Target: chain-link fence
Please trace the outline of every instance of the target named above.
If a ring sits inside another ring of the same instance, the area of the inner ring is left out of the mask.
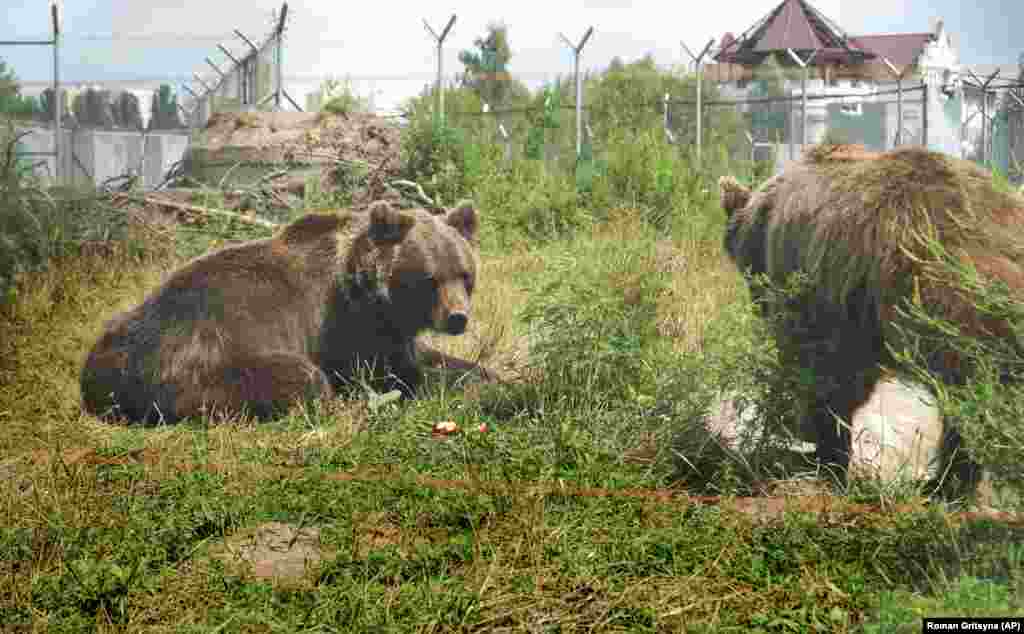
[[[714,65],[705,75],[700,123],[702,149],[726,147],[733,160],[769,161],[777,171],[786,161],[800,158],[805,147],[827,141],[860,144],[875,152],[907,145],[923,145],[994,168],[1018,183],[1024,176],[1020,164],[1024,155],[1024,83],[1014,79],[992,87],[984,110],[979,92],[955,81],[926,86],[920,74],[909,73],[900,81],[879,65],[857,68],[809,66],[806,77],[802,68],[783,65],[770,56],[759,66]],[[450,94],[446,107],[449,124],[500,145],[506,158],[529,156],[550,162],[575,161],[575,91],[571,77],[551,82],[545,91],[507,100],[514,105],[495,106]],[[619,91],[616,104],[609,103],[607,90],[601,91],[611,73],[584,77],[583,154],[599,157],[609,129],[626,129],[636,133],[637,122],[660,122],[670,142],[692,149],[697,141],[697,104],[694,75],[661,71],[663,83],[671,84],[661,99],[655,90]],[[448,77],[448,91],[465,82],[465,78]],[[527,82],[512,82],[520,91]]]
[[[945,96],[944,114],[951,119],[961,121],[958,128],[960,147],[963,157],[988,166],[1007,176],[1012,183],[1024,183],[1024,87],[1024,77],[1015,81],[973,82],[963,82],[962,89]]]
[[[508,163],[523,157],[574,168],[580,159],[600,161],[611,139],[627,139],[658,129],[665,139],[688,152],[726,152],[732,160],[767,162],[775,169],[800,156],[806,146],[828,140],[862,144],[876,152],[907,144],[920,144],[995,167],[1018,182],[1022,176],[1019,163],[1024,157],[1024,76],[980,87],[947,81],[925,85],[917,68],[898,83],[894,78],[895,68],[876,61],[861,65],[812,64],[805,69],[780,55],[769,55],[759,65],[706,64],[699,99],[694,73],[655,67],[653,60],[645,59],[626,65],[616,62],[599,73],[583,73],[581,140],[577,139],[576,100],[572,55],[556,49],[538,66],[550,72],[510,72],[497,62],[496,49],[480,48],[479,67],[460,64],[459,72],[446,75],[445,121],[468,139],[495,147]],[[217,44],[221,52],[186,91],[180,106],[169,90],[141,99],[137,92],[64,88],[62,98],[70,136],[60,142],[73,149],[61,162],[66,173],[99,180],[94,151],[75,139],[98,131],[133,133],[141,137],[158,129],[173,132],[184,127],[203,128],[213,113],[276,109],[302,110],[286,89],[282,74],[287,10],[285,4],[261,44],[236,30],[237,41]],[[53,94],[43,92],[35,137],[45,138],[47,121],[53,121]],[[141,165],[144,151],[128,144],[113,153],[130,157],[125,162]],[[433,117],[433,99],[423,99],[417,116]],[[49,142],[29,149],[48,150],[54,140],[50,131]],[[433,92],[433,81],[426,83],[425,94]]]
[[[481,87],[459,90],[474,85],[463,75],[449,77],[445,82],[445,121],[447,125],[460,131],[465,140],[495,145],[505,161],[527,158],[542,160],[549,165],[564,163],[570,165],[576,162],[575,131],[575,87],[571,78],[553,77],[547,85],[530,75],[521,79],[512,76],[502,77],[501,88]],[[593,153],[596,121],[589,107],[583,109],[583,152]],[[414,117],[433,117],[434,89],[428,85],[423,92],[425,112],[409,113]]]
[[[280,82],[279,61],[283,53],[282,39],[273,34],[262,45],[254,47],[247,38],[244,45],[251,47],[247,55],[237,56],[232,69],[220,75],[220,81],[214,86],[207,86],[207,92],[199,101],[200,113],[198,117],[200,125],[212,115],[219,112],[236,112],[251,109],[267,110],[279,107],[283,87]]]

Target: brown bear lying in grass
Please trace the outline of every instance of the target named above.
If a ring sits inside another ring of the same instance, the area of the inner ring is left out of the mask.
[[[231,246],[200,257],[180,268],[136,307],[112,319],[86,359],[80,378],[84,410],[99,416],[125,418],[133,422],[171,422],[205,412],[247,413],[263,419],[280,412],[299,398],[328,397],[362,365],[390,370],[389,385],[411,395],[423,379],[417,358],[416,335],[426,329],[459,336],[466,330],[476,277],[478,214],[468,202],[441,216],[422,210],[401,210],[379,202],[363,213],[309,214],[282,228],[274,237]]]
[[[867,401],[881,375],[880,365],[893,360],[885,344],[902,350],[901,332],[893,327],[901,318],[895,308],[914,297],[930,315],[950,320],[970,335],[1016,341],[1011,325],[981,313],[927,245],[927,236],[937,241],[960,263],[972,265],[983,279],[1005,282],[1013,297],[1024,298],[1024,199],[996,189],[989,174],[971,163],[919,148],[904,148],[876,155],[855,148],[820,146],[753,192],[730,177],[720,179],[721,202],[729,217],[724,244],[733,261],[750,276],[765,274],[773,284],[782,284],[794,271],[808,274],[811,291],[800,299],[796,317],[775,325],[780,350],[815,378],[810,420],[801,421],[816,442],[819,463],[838,466],[840,479],[845,477],[851,443],[849,427],[836,424],[836,417],[847,424],[855,411]],[[978,465],[958,450],[961,440],[952,421],[946,421],[939,473],[947,475],[942,492],[956,495],[973,492],[980,476]],[[949,385],[962,384],[966,376],[956,351],[939,345],[927,354],[929,372]],[[780,306],[764,305],[768,315],[778,315]],[[755,299],[765,299],[752,282]]]

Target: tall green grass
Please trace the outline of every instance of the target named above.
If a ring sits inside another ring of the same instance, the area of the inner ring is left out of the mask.
[[[42,179],[40,171],[18,154],[19,139],[26,135],[9,122],[0,134],[0,254],[0,306],[16,301],[19,278],[29,273],[45,270],[53,260],[80,254],[87,250],[121,250],[133,256],[144,255],[143,244],[130,229],[129,215],[111,205],[109,199],[86,190],[48,187]]]

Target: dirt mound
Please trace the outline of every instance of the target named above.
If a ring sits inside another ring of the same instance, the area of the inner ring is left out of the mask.
[[[324,113],[286,112],[243,112],[239,113],[219,113],[212,115],[196,143],[212,151],[229,146],[262,150],[279,149],[293,153],[295,159],[324,158],[352,161],[361,161],[374,165],[396,160],[399,141],[399,128],[389,121],[373,114],[335,115]]]
[[[269,112],[214,113],[193,144],[192,155],[197,165],[192,174],[211,185],[223,180],[252,181],[273,171],[287,171],[272,180],[273,189],[302,198],[311,176],[319,176],[320,190],[328,192],[343,188],[353,188],[353,207],[361,207],[376,199],[388,196],[387,182],[396,178],[399,159],[400,130],[393,122],[373,114],[357,113],[338,115],[323,113]],[[253,174],[234,167],[237,163],[258,165],[260,174]]]

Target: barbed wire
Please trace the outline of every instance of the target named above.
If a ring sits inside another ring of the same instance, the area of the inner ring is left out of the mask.
[[[171,40],[205,42],[217,42],[237,38],[233,32],[225,32],[221,34],[186,34],[164,33],[133,33],[111,32],[109,33],[61,33],[61,39],[65,41],[70,40],[97,41],[152,41]],[[36,36],[39,39],[46,39],[53,36],[48,34]],[[26,37],[22,39],[30,41],[35,38]],[[320,40],[325,43],[331,40]]]
[[[433,84],[436,79],[436,73],[429,71],[403,73],[389,73],[385,72],[370,74],[336,73],[325,73],[283,74],[283,80],[295,82],[320,82],[328,80],[347,81],[425,81]],[[114,77],[99,79],[61,79],[61,84],[128,83],[144,83],[193,81],[194,77],[190,72],[180,74],[154,74]],[[547,80],[571,74],[553,71],[529,71],[516,74],[515,79],[540,80]],[[52,79],[24,79],[19,77],[18,84],[45,85],[52,85]],[[444,79],[446,85],[457,84],[461,78],[457,76]],[[214,74],[208,73],[208,77],[212,80]]]
[[[322,82],[330,80],[346,82],[407,81],[421,81],[432,86],[436,80],[436,73],[424,70],[423,72],[358,74],[345,73],[301,74],[286,74],[282,76],[283,81],[307,83]],[[67,86],[89,86],[99,84],[121,84],[144,83],[148,84],[193,82],[194,78],[192,74],[152,74],[92,79],[62,79],[61,84]],[[565,78],[567,73],[555,71],[527,71],[512,76],[512,80],[551,80],[555,78]],[[820,93],[812,98],[823,99],[845,97],[860,97],[900,93],[901,89],[889,89],[858,93],[850,93],[834,95]],[[1007,80],[1002,83],[993,83],[989,85],[989,90],[1024,90],[1024,80]],[[52,79],[29,79],[19,78],[18,83],[24,87],[52,86]],[[461,82],[461,76],[452,76],[443,80],[448,88],[458,87]],[[902,88],[903,93],[923,90],[922,84],[912,84]],[[964,80],[963,86],[972,90],[981,90],[976,83]],[[673,100],[673,103],[685,103],[696,104],[694,100]],[[785,99],[780,97],[766,97],[760,99],[771,100]],[[730,82],[718,82],[707,80],[708,84],[726,84]],[[759,98],[744,99],[745,103]],[[704,103],[712,104],[711,100]]]

